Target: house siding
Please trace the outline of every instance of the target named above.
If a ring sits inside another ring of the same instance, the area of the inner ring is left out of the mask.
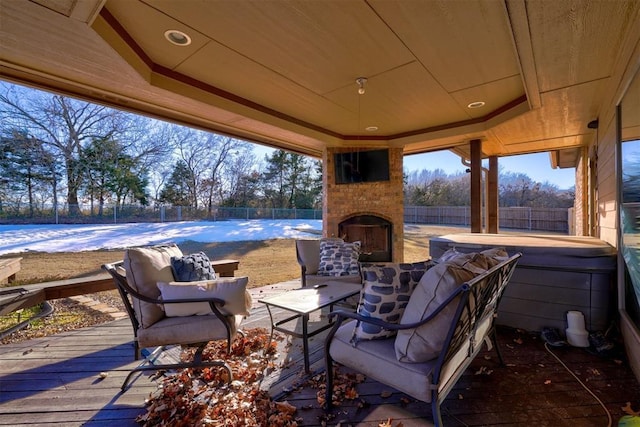
[[[613,118],[606,123],[604,129],[598,129],[599,133],[602,137],[597,146],[597,175],[596,179],[597,185],[597,206],[597,215],[598,237],[613,246],[617,248],[617,207],[616,150],[616,130],[614,116],[607,114],[607,116]]]
[[[599,119],[600,125],[594,141],[588,146],[589,152],[597,152],[597,172],[595,193],[597,210],[595,214],[597,221],[597,231],[600,238],[613,246],[618,248],[619,219],[618,210],[618,188],[617,151],[616,109],[635,75],[640,71],[640,25],[635,25],[628,35],[621,49],[612,73],[605,100],[599,107]],[[630,365],[636,376],[640,381],[640,330],[626,312],[624,298],[624,274],[618,270],[617,285],[619,297],[619,315],[618,320],[625,344]],[[637,9],[635,15],[639,13]]]

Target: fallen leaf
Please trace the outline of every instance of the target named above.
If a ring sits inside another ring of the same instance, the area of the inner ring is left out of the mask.
[[[199,370],[185,369],[164,378],[154,393],[145,402],[148,411],[136,419],[147,426],[167,425],[166,420],[179,419],[186,425],[222,425],[232,427],[249,425],[293,427],[299,424],[293,415],[297,408],[287,402],[274,402],[265,390],[259,390],[259,382],[266,368],[273,363],[272,356],[268,354],[269,332],[263,328],[245,329],[243,338],[234,340],[230,355],[226,350],[226,343],[222,340],[209,343],[204,350],[203,359],[208,360],[224,358],[233,371],[234,385],[228,384],[227,370],[214,367]],[[194,356],[195,348],[184,349],[180,357],[188,360]],[[282,337],[275,334],[274,339],[283,341]]]
[[[286,401],[281,401],[283,402],[276,402],[275,404],[278,410],[279,410],[285,413],[292,414],[296,412],[297,408]]]
[[[26,355],[34,351],[32,350],[34,349],[27,349],[29,350],[25,350],[22,354],[22,355]]]
[[[632,407],[631,406],[631,402],[626,402],[626,404],[625,406],[621,408],[623,412],[629,415],[636,416],[640,416],[640,411],[633,411]]]
[[[485,366],[481,366],[479,370],[475,372],[475,375],[491,375],[493,371],[494,370],[490,370]]]
[[[392,427],[392,419],[390,418],[388,418],[387,421],[381,422],[378,427]]]
[[[100,379],[104,379],[108,377],[109,374],[106,372],[100,372],[98,376],[99,376]]]
[[[383,398],[387,398],[391,396],[392,394],[392,392],[388,391],[382,391],[380,394],[381,397]]]
[[[587,371],[592,375],[596,376],[600,376],[601,374],[599,370],[595,368],[588,368]]]
[[[345,394],[345,398],[349,400],[354,400],[359,397],[359,396],[355,388],[350,388],[346,390]]]
[[[545,380],[544,383],[546,385],[548,385],[552,383],[552,381],[550,380]]]
[[[520,345],[523,344],[523,340],[520,338],[515,338],[517,339],[512,340],[516,343]]]

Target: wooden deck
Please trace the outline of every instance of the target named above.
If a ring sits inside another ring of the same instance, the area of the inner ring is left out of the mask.
[[[0,346],[0,425],[61,426],[99,426],[104,425],[133,426],[137,415],[145,412],[144,400],[157,386],[145,376],[139,377],[125,394],[119,393],[119,387],[126,374],[137,362],[133,361],[132,332],[127,318],[101,325],[16,344]],[[477,425],[502,426],[606,426],[608,418],[603,408],[547,350],[536,335],[510,329],[500,329],[498,339],[507,366],[498,365],[494,352],[485,352],[476,359],[444,404],[445,426]],[[562,348],[553,350],[605,405],[611,413],[614,426],[624,413],[621,408],[629,401],[636,411],[640,410],[640,387],[626,363],[594,356],[581,349]],[[394,427],[401,421],[404,427],[431,425],[430,405],[413,401],[397,391],[386,398],[382,391],[394,391],[373,381],[367,381],[358,387],[360,398],[367,402],[359,409],[357,402],[345,403],[337,412],[337,417],[327,425],[335,425],[342,421],[355,425],[378,426],[379,422],[392,418]],[[296,339],[285,357],[292,359],[290,366],[272,379],[272,392],[300,408],[309,407],[298,411],[304,426],[320,426],[319,417],[322,413],[315,399],[316,390],[306,387],[284,394],[299,377],[302,364],[299,344]],[[322,346],[324,333],[311,340],[312,370],[322,370]],[[244,327],[267,326],[268,316],[264,307],[256,305]],[[283,291],[295,283],[259,289],[253,298]],[[99,378],[102,371],[108,374],[104,379]]]

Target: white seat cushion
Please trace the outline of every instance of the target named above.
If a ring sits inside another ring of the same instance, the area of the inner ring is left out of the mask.
[[[142,328],[138,330],[138,341],[140,348],[152,347],[156,346],[176,344],[192,344],[222,339],[226,339],[226,329],[221,320],[212,314],[207,316],[165,317],[147,328]],[[231,328],[231,336],[234,337],[238,327],[243,319],[243,316],[232,316],[230,320]]]
[[[175,299],[218,298],[225,301],[224,306],[220,307],[221,313],[227,315],[241,315],[248,316],[252,305],[251,296],[246,290],[248,282],[248,277],[225,277],[212,280],[208,280],[188,282],[158,282],[157,285],[160,290],[162,299],[170,300]],[[163,305],[166,315],[170,317],[198,315],[209,315],[213,313],[208,302],[167,304]]]
[[[350,321],[340,327],[331,342],[330,351],[331,356],[335,361],[359,371],[372,378],[407,394],[417,399],[427,402],[431,402],[431,390],[429,386],[436,359],[422,363],[406,363],[398,362],[394,349],[393,338],[361,341],[356,348],[350,343],[356,321]]]

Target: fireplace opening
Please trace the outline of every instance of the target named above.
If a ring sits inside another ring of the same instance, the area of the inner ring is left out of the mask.
[[[388,262],[392,261],[392,224],[383,218],[372,215],[359,215],[347,219],[339,224],[338,228],[339,232],[339,236],[343,237],[345,241],[350,242],[361,241],[361,254],[359,260],[363,262]]]

